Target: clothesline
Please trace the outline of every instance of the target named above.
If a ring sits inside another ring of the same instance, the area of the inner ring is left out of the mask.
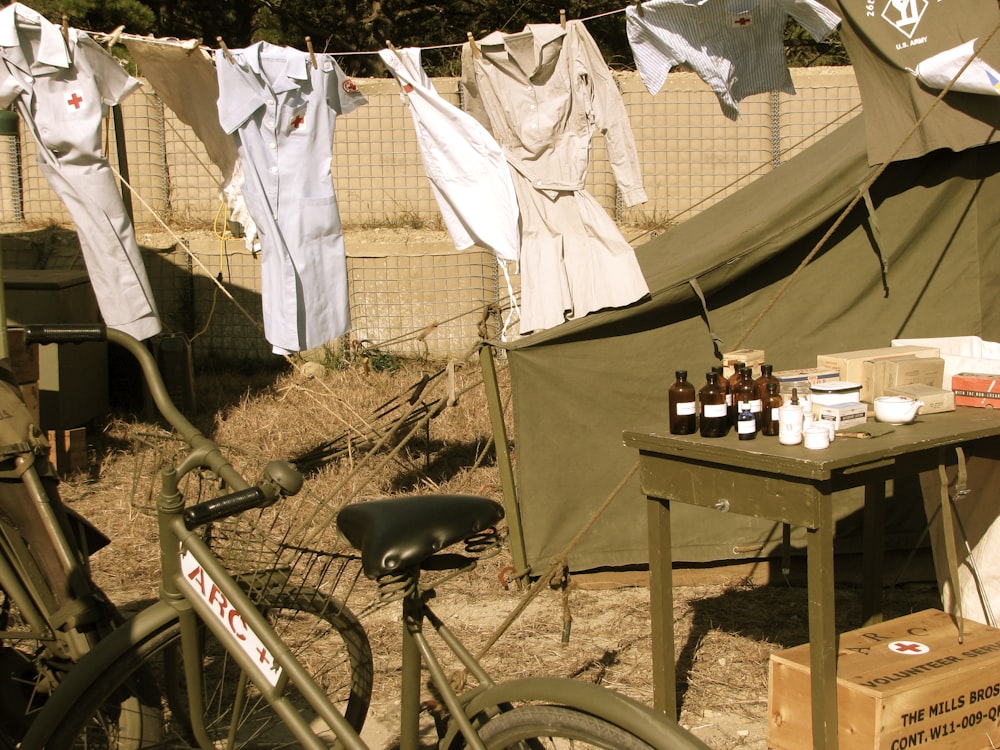
[[[212,53],[224,51],[224,42],[221,42],[219,47],[214,48],[194,39],[183,40],[172,38],[161,38],[143,35],[123,33],[119,28],[112,32],[86,32],[102,43],[112,45],[123,38],[146,42],[177,46],[192,50],[199,48]],[[329,52],[320,52],[336,57],[345,57],[371,55],[378,55],[380,50],[357,50],[353,51]],[[585,23],[602,18],[624,13],[627,8],[623,7],[574,20]],[[421,51],[460,48],[467,42],[459,42],[434,45],[418,46]],[[566,20],[561,14],[561,23]]]

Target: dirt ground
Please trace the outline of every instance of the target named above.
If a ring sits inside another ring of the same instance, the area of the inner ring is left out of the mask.
[[[481,494],[502,500],[478,366],[470,363],[457,367],[458,403],[424,423],[422,407],[443,396],[440,362],[393,362],[396,372],[374,371],[371,360],[360,357],[338,370],[287,367],[270,372],[196,372],[197,405],[192,421],[221,444],[239,468],[251,475],[269,458],[293,459],[308,456],[306,489],[284,505],[282,521],[290,525],[302,520],[332,548],[341,543],[328,531],[338,506],[380,496],[443,491]],[[681,723],[714,748],[765,748],[769,654],[807,641],[805,588],[784,583],[763,586],[731,581],[677,588],[674,605]],[[567,591],[543,590],[487,653],[485,664],[501,676],[556,675],[599,683],[651,705],[653,692],[648,589],[643,586],[598,586],[596,580],[572,578]],[[95,575],[112,598],[128,611],[155,596],[157,568],[154,526],[150,511],[157,461],[176,452],[178,443],[141,408],[141,397],[112,418],[88,429],[90,461],[86,470],[66,475],[61,486],[64,499],[95,522],[113,541],[94,557]],[[435,607],[476,652],[526,594],[515,582],[505,585],[510,558],[507,550],[440,588]],[[375,693],[366,735],[375,747],[393,747],[399,668],[398,610],[376,607],[362,617],[375,651]],[[913,583],[885,590],[888,617],[938,605],[935,585]],[[837,591],[837,625],[847,630],[860,624],[859,591],[846,586]],[[365,611],[371,602],[360,586],[346,592],[352,609]],[[410,404],[411,387],[426,374],[433,376],[415,406]],[[396,419],[407,426],[382,442]],[[567,614],[571,619],[568,642],[563,642]]]

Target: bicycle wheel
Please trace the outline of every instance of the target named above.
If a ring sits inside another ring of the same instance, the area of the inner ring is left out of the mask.
[[[45,748],[177,748],[194,746],[182,684],[178,682],[177,660],[180,643],[179,624],[175,621],[138,643],[91,683],[90,687],[44,741]],[[264,593],[259,608],[265,613],[275,630],[354,727],[360,732],[370,701],[372,670],[371,652],[364,630],[353,614],[334,599],[309,589]],[[281,748],[298,746],[292,735],[217,641],[206,630],[204,634],[203,691],[205,701],[203,716],[209,736],[220,746],[236,748]],[[169,688],[162,691],[166,697],[161,738],[155,743],[147,739],[139,743],[126,736],[117,695],[140,669],[151,668]],[[308,718],[310,709],[291,684],[286,692]],[[317,717],[311,722],[317,735],[335,741],[332,734]]]
[[[0,749],[17,747],[35,717],[44,706],[49,696],[75,664],[65,656],[52,652],[53,641],[31,638],[32,630],[21,617],[16,604],[0,591],[0,629],[13,637],[0,640]],[[116,712],[126,724],[121,731],[142,741],[158,738],[162,722],[160,718],[162,710],[157,688],[151,674],[136,674],[129,690],[118,693],[123,706]],[[102,621],[103,629],[109,631],[121,621],[109,608]]]
[[[583,750],[589,748],[605,750],[653,750],[651,746],[639,739],[629,732],[595,716],[568,707],[547,705],[523,705],[499,714],[485,723],[479,733],[488,750]]]

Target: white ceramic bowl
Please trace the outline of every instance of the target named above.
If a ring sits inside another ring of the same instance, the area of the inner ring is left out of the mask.
[[[873,404],[876,421],[894,424],[907,424],[913,421],[924,403],[905,396],[884,396],[875,398]]]

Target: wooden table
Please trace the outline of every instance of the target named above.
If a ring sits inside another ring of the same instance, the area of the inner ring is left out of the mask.
[[[681,502],[805,527],[807,534],[807,572],[813,748],[837,748],[837,638],[834,615],[834,502],[836,493],[863,486],[865,491],[863,540],[866,570],[863,599],[866,622],[875,622],[881,618],[882,555],[886,481],[955,462],[955,452],[947,448],[1000,435],[1000,410],[959,407],[956,411],[919,417],[913,424],[897,427],[891,432],[868,439],[837,438],[825,451],[781,445],[777,438],[759,436],[753,441],[739,441],[733,430],[726,438],[670,435],[665,422],[650,429],[627,430],[623,435],[625,445],[639,450],[641,488],[649,500],[648,511],[652,634],[655,706],[676,718],[675,659],[674,652],[670,502]]]

